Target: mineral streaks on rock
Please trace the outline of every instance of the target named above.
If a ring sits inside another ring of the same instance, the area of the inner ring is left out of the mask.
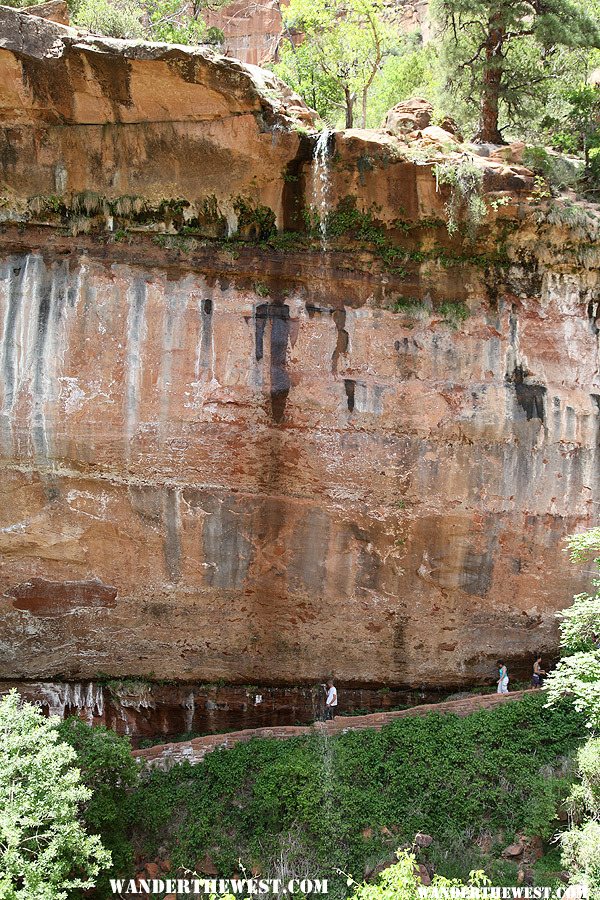
[[[3,175],[0,242],[0,677],[85,682],[99,674],[170,679],[188,684],[211,681],[282,686],[320,681],[331,671],[346,686],[467,684],[488,678],[499,654],[511,660],[512,672],[536,650],[551,651],[557,643],[555,614],[585,582],[585,573],[565,567],[561,539],[597,515],[599,424],[598,268],[589,237],[526,201],[532,174],[503,160],[481,160],[486,189],[500,191],[505,202],[490,210],[475,248],[449,236],[443,220],[446,195],[437,189],[431,160],[410,160],[404,137],[357,130],[331,135],[327,156],[329,204],[326,245],[306,227],[313,181],[312,138],[293,129],[294,102],[268,75],[203,51],[96,39],[12,10],[1,10],[0,93]],[[175,718],[188,715],[186,686]]]
[[[554,613],[579,584],[558,553],[562,536],[588,520],[598,493],[598,407],[588,390],[597,380],[597,340],[589,325],[586,300],[575,301],[571,277],[545,278],[541,296],[500,302],[493,313],[482,304],[458,331],[434,317],[416,321],[376,307],[347,308],[342,322],[321,306],[318,314],[304,286],[288,292],[285,304],[266,303],[258,293],[187,271],[177,277],[156,267],[112,264],[90,255],[52,261],[29,253],[5,260],[0,283],[2,402],[5,442],[0,532],[2,615],[3,677],[45,677],[52,671],[88,678],[99,672],[193,679],[309,681],[332,669],[347,683],[438,684],[441,671],[455,684],[483,676],[498,653],[516,658],[555,641]],[[347,338],[332,371],[341,322]]]

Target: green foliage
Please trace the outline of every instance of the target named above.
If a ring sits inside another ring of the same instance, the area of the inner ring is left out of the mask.
[[[564,871],[561,856],[560,848],[555,845],[551,849],[547,849],[543,856],[533,866],[535,884],[555,888],[563,884],[561,876]]]
[[[123,814],[128,807],[128,792],[138,784],[139,778],[138,768],[131,753],[131,745],[129,740],[104,727],[91,727],[77,718],[70,718],[59,724],[59,736],[75,750],[83,782],[92,794],[82,805],[85,823],[89,831],[99,835],[104,846],[111,852],[113,863],[112,871],[121,874],[127,872],[132,860],[132,851],[126,832],[127,823]]]
[[[92,32],[118,38],[142,38],[149,40],[191,45],[200,44],[219,44],[223,42],[223,34],[220,29],[207,27],[203,15],[206,10],[222,7],[231,0],[137,0],[70,0],[74,24]]]
[[[600,578],[597,574],[593,581],[594,593],[583,593],[576,596],[572,606],[560,613],[561,642],[566,654],[546,681],[546,688],[550,704],[567,695],[576,708],[587,716],[589,728],[600,729]],[[572,560],[576,562],[593,560],[596,568],[600,569],[600,529],[596,528],[585,533],[571,536],[568,543]]]
[[[397,853],[398,863],[387,868],[381,873],[376,883],[367,883],[357,884],[348,878],[348,885],[356,884],[354,892],[351,896],[351,900],[419,900],[420,895],[419,890],[421,884],[417,877],[417,860],[413,853],[402,850]],[[432,882],[432,887],[439,890],[441,896],[445,896],[444,891],[448,891],[453,888],[460,889],[464,884],[458,879],[449,879],[436,875]],[[470,871],[467,885],[480,887],[491,883],[483,871]]]
[[[391,243],[387,229],[375,220],[376,209],[365,211],[358,208],[356,197],[349,195],[340,200],[336,208],[329,211],[325,219],[325,225],[328,239],[345,238],[364,243],[365,248],[374,250],[380,257],[388,270],[401,275],[406,271],[400,263],[409,257],[407,252]],[[319,214],[312,210],[306,214],[306,224],[312,236],[319,236]]]
[[[592,890],[591,897],[597,897],[600,886],[600,822],[596,819],[590,819],[581,826],[564,833],[561,841],[563,849],[563,863],[570,874],[572,883],[586,883]]]
[[[455,328],[457,328],[469,317],[470,312],[466,304],[462,301],[446,301],[439,306],[439,313],[443,316],[444,320]]]
[[[433,102],[439,90],[437,73],[435,44],[431,42],[423,46],[417,33],[401,38],[391,49],[374,80],[370,95],[367,125],[376,128],[381,126],[389,109],[401,101],[414,96],[423,96]]]
[[[422,318],[429,312],[424,301],[401,296],[396,299],[393,307],[393,311],[403,313],[408,316],[416,318]]]
[[[0,700],[0,897],[8,900],[64,900],[73,889],[93,887],[100,871],[110,864],[110,855],[97,836],[86,834],[79,820],[79,805],[90,800],[91,791],[82,784],[79,771],[74,765],[76,755],[73,749],[59,740],[58,719],[45,719],[38,708],[21,701],[15,690]]]
[[[234,200],[233,207],[238,219],[237,228],[240,235],[243,239],[267,240],[273,236],[276,230],[275,222],[276,218],[274,211],[270,208],[262,205],[257,205],[245,198],[239,196]]]
[[[523,164],[530,169],[537,175],[541,176],[554,191],[559,191],[565,188],[572,187],[576,184],[578,177],[578,172],[573,163],[555,154],[550,153],[542,146],[532,146],[525,149],[523,155]]]
[[[573,562],[581,562],[592,561],[599,570],[600,568],[600,526],[582,533],[571,535],[567,541],[567,545]]]
[[[561,60],[560,47],[600,47],[600,32],[594,18],[583,11],[582,6],[570,0],[458,0],[435,0],[431,10],[442,31],[442,63],[447,75],[447,88],[459,101],[471,106],[478,121],[477,140],[502,143],[502,130],[512,123],[525,120],[531,115],[532,105],[542,103],[548,83],[561,74],[555,63]]]
[[[447,215],[447,227],[450,234],[456,233],[461,219],[465,221],[466,232],[469,237],[473,238],[486,213],[486,207],[481,195],[483,180],[483,170],[474,163],[467,159],[455,163],[451,161],[435,165],[436,186],[445,185],[450,188],[450,197],[445,206]]]
[[[591,188],[600,189],[600,93],[597,88],[584,84],[565,92],[568,107],[565,119],[565,130],[558,133],[558,142],[561,149],[573,151],[581,151],[584,157],[585,165],[584,178]]]
[[[351,732],[325,742],[319,736],[282,741],[256,740],[212,753],[198,766],[179,765],[166,772],[154,770],[132,796],[129,814],[135,843],[151,855],[159,844],[167,843],[173,864],[191,867],[208,852],[224,875],[234,870],[240,857],[245,864],[259,865],[263,873],[273,872],[283,856],[299,870],[305,863],[335,881],[335,868],[361,874],[366,864],[387,852],[379,833],[382,826],[393,829],[398,845],[408,841],[419,829],[432,835],[440,847],[462,835],[472,839],[480,831],[522,831],[550,836],[563,782],[548,776],[548,766],[577,746],[585,731],[580,717],[573,710],[543,708],[544,698],[537,693],[491,711],[482,711],[461,719],[447,714],[400,719],[377,731]],[[370,827],[375,837],[366,842],[361,832]]]
[[[590,727],[596,729],[600,727],[600,650],[589,651],[575,653],[562,659],[549,677],[546,684],[549,701],[553,702],[558,698],[568,696],[576,709],[585,714],[588,719]]]
[[[279,62],[274,70],[302,95],[308,104],[317,110],[320,116],[334,126],[339,114],[337,110],[345,110],[345,127],[354,127],[355,103],[360,102],[362,126],[366,124],[369,91],[388,51],[391,39],[390,32],[382,17],[383,0],[292,0],[281,9],[286,39],[282,45]],[[305,39],[297,46],[293,39],[293,33],[302,33]]]
[[[33,5],[36,5],[42,2],[42,0],[3,0],[2,5],[18,9],[24,9]],[[80,0],[66,0],[69,9],[71,13],[75,12],[79,4]]]
[[[102,34],[117,38],[142,38],[144,34],[144,28],[142,24],[143,8],[134,0],[80,0],[74,19],[74,24],[95,34]]]
[[[577,595],[571,608],[560,613],[562,643],[567,654],[547,679],[546,690],[549,703],[555,705],[565,698],[577,710],[584,714],[589,728],[597,732],[600,726],[600,578],[597,573],[593,581],[595,593]],[[561,836],[563,862],[568,869],[573,882],[588,884],[591,897],[600,894],[600,738],[594,735],[580,750],[577,756],[579,780],[571,792],[568,803],[573,826]],[[600,528],[569,537],[568,545],[573,562],[590,561],[600,570]]]
[[[207,27],[201,16],[196,17],[186,14],[189,7],[187,3],[180,0],[147,0],[146,9],[148,20],[148,31],[152,40],[183,44],[200,44],[205,42]]]

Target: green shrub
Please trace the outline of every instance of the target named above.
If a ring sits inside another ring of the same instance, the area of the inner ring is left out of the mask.
[[[83,782],[92,793],[83,806],[83,813],[88,832],[100,835],[103,845],[112,852],[112,873],[125,874],[130,868],[132,860],[132,850],[127,831],[131,824],[128,814],[130,807],[129,792],[138,785],[139,776],[138,767],[133,758],[129,739],[118,735],[105,727],[91,727],[77,718],[69,718],[60,724],[58,729],[60,738],[71,746],[75,751]],[[105,883],[106,879],[99,879],[99,896],[110,895]]]
[[[447,222],[448,233],[453,234],[457,232],[460,220],[464,220],[467,236],[473,238],[486,214],[486,207],[481,195],[483,183],[483,170],[473,162],[467,159],[456,162],[446,162],[435,165],[436,186],[444,185],[450,187],[450,197],[446,204]]]
[[[258,865],[263,872],[272,871],[283,853],[299,869],[309,863],[332,881],[331,895],[340,897],[347,889],[334,874],[337,867],[361,878],[366,865],[390,853],[381,829],[392,830],[396,847],[410,840],[418,830],[432,834],[440,856],[447,845],[471,842],[481,832],[525,832],[549,837],[555,829],[554,815],[559,801],[567,789],[563,781],[548,774],[557,758],[572,751],[585,736],[582,719],[574,710],[544,708],[544,696],[531,695],[491,711],[480,711],[462,719],[448,714],[398,719],[377,732],[369,730],[350,732],[328,740],[313,736],[280,741],[256,740],[209,754],[200,766],[178,765],[168,772],[152,771],[129,799],[133,841],[151,855],[161,843],[168,845],[173,864],[191,867],[208,852],[223,875],[235,870],[240,857],[244,865]],[[450,875],[469,874],[458,872],[454,858]],[[372,837],[365,841],[364,829],[372,829]],[[463,863],[468,866],[472,859],[465,853]]]
[[[276,217],[274,211],[270,208],[259,204],[255,204],[250,200],[239,196],[234,200],[233,207],[238,219],[237,226],[239,235],[243,238],[253,240],[267,240],[276,233]]]
[[[439,312],[443,317],[444,321],[456,328],[468,318],[470,314],[468,307],[463,301],[446,301],[439,306]]]
[[[551,189],[558,191],[575,185],[580,174],[575,163],[562,157],[549,153],[544,147],[533,146],[525,148],[523,156],[523,164],[537,175],[543,177]]]
[[[428,314],[428,309],[424,301],[412,298],[399,296],[394,303],[393,311],[402,313],[408,316],[416,318],[421,318]]]
[[[78,7],[74,20],[74,24],[93,33],[105,35],[116,38],[141,38],[144,34],[142,23],[143,9],[133,0],[82,0]]]
[[[110,867],[111,857],[97,836],[88,834],[81,823],[80,806],[89,801],[91,792],[82,782],[73,749],[60,739],[57,717],[45,718],[37,707],[22,700],[14,689],[0,700],[0,897],[13,900],[63,900],[77,890],[94,887],[100,871]]]

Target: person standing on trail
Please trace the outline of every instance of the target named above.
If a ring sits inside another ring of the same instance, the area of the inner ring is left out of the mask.
[[[538,688],[542,686],[543,680],[543,676],[547,675],[546,671],[541,668],[542,659],[541,655],[537,655],[535,661],[533,665],[533,670],[532,679],[531,683],[534,688]]]
[[[509,678],[506,665],[503,660],[500,660],[498,664],[499,668],[499,677],[497,683],[497,694],[508,694],[508,688]]]
[[[333,719],[337,710],[338,697],[337,699],[337,691],[332,680],[327,682],[326,689],[327,694],[325,708],[325,720],[333,720]]]

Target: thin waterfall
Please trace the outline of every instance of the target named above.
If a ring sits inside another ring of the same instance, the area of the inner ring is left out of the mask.
[[[320,134],[314,148],[313,157],[313,181],[312,185],[313,207],[318,217],[322,245],[325,250],[327,235],[327,219],[331,206],[331,189],[329,148],[330,140],[333,133],[325,128]]]

